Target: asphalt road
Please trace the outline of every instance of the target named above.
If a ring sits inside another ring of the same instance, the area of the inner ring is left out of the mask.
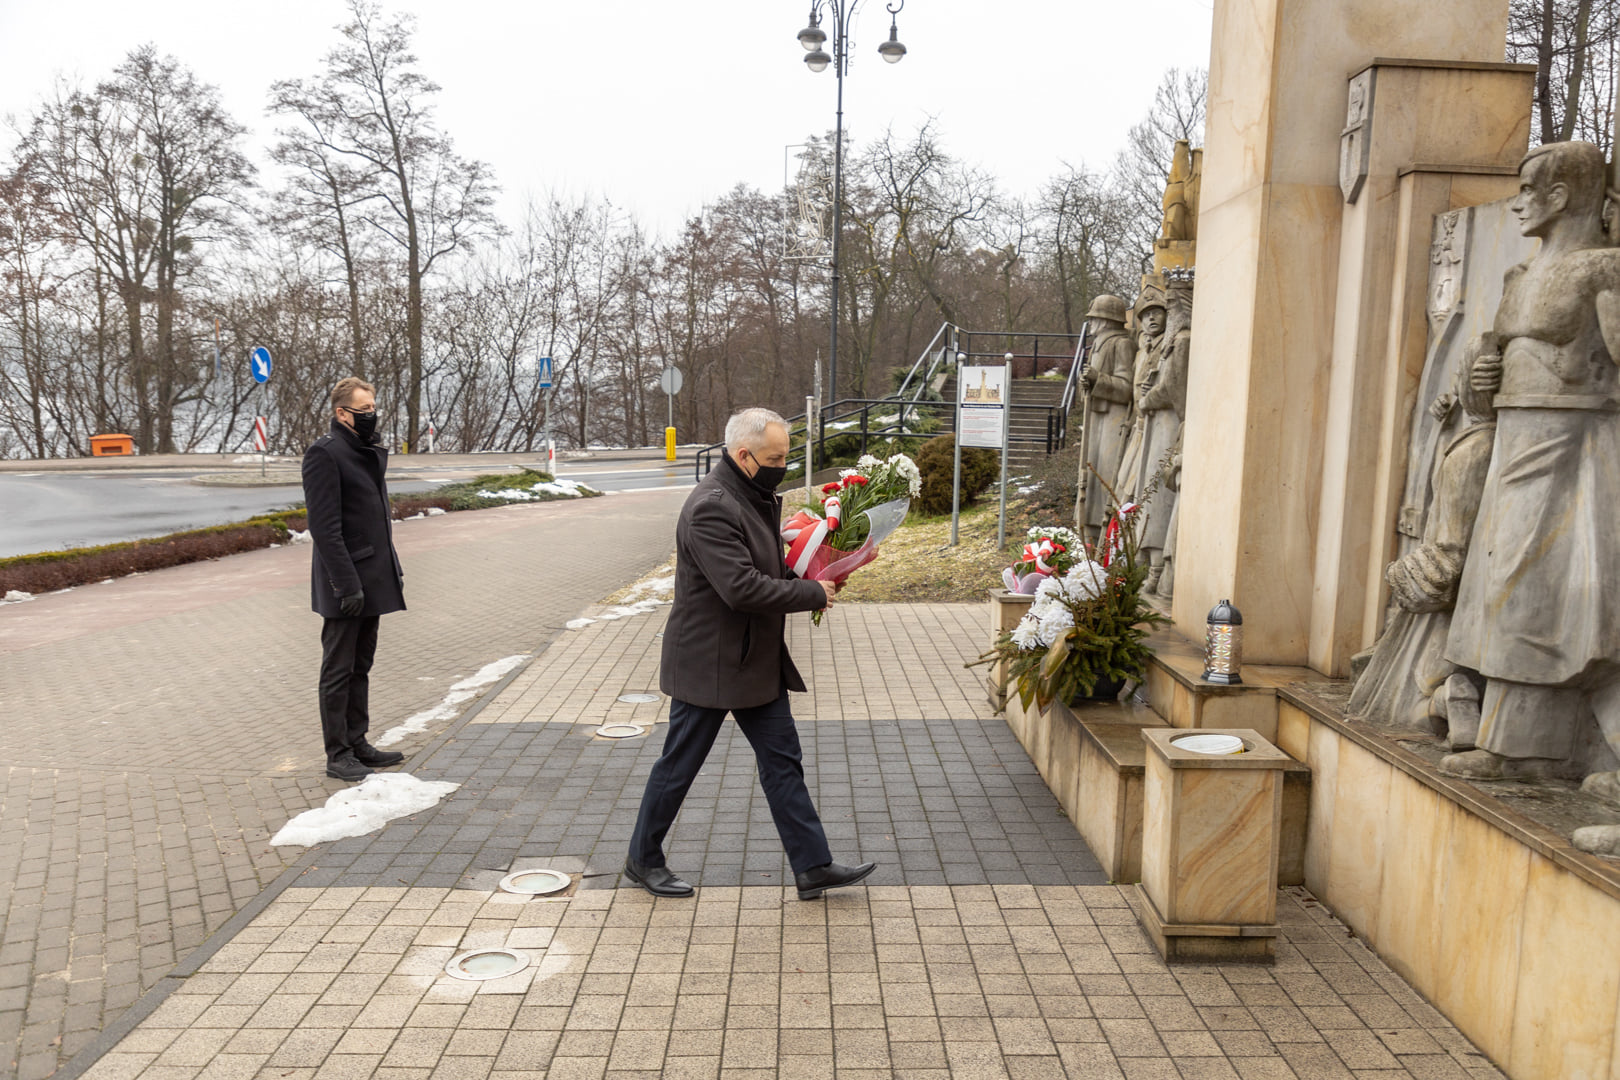
[[[121,469],[0,473],[0,557],[130,540],[235,521],[300,502],[304,495],[298,484],[238,487],[194,485],[188,472],[171,468],[155,470]],[[631,452],[560,462],[556,474],[607,492],[688,485],[693,482],[690,459],[671,464]],[[440,467],[418,459],[407,465],[395,459],[390,468],[390,490],[397,494],[420,492],[496,470],[464,464]],[[281,470],[297,469],[297,462],[284,462]]]

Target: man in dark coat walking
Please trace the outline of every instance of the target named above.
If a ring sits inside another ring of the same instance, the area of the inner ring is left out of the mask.
[[[669,726],[663,752],[649,775],[625,868],[626,876],[657,896],[688,896],[694,889],[667,868],[662,844],[727,715],[731,714],[755,751],[761,784],[794,873],[800,899],[814,899],[830,888],[856,884],[875,870],[874,862],[851,867],[832,862],[825,833],[805,784],[801,750],[787,695],[807,689],[786,648],[784,638],[786,613],[821,610],[831,604],[838,587],[831,583],[788,578],[780,535],[781,500],[774,492],[783,479],[789,443],[787,425],[777,413],[757,408],[740,411],[726,424],[726,455],[686,500],[676,528],[677,558],[673,605],[663,637],[661,689],[671,697]]]
[[[329,777],[357,782],[377,768],[401,763],[403,754],[376,749],[365,739],[369,726],[368,696],[369,676],[377,645],[380,615],[404,610],[403,572],[391,540],[391,514],[385,479],[388,450],[376,440],[375,387],[354,376],[338,381],[331,393],[334,416],[329,431],[305,451],[302,468],[309,534],[313,542],[312,607],[323,618],[319,701]]]

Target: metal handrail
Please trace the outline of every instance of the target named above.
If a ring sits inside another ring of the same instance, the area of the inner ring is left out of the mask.
[[[928,357],[947,330],[953,328],[949,321],[942,323],[940,327],[914,363],[894,396],[898,399],[904,399],[908,388],[916,375],[918,369]],[[943,355],[942,349],[939,357],[930,361],[917,388],[913,393],[912,400],[918,400],[931,379],[939,360]]]
[[[1061,400],[1060,433],[1060,448],[1067,446],[1067,420],[1076,396],[1076,387],[1084,367],[1089,362],[1090,336],[1090,325],[1088,321],[1079,336]]]
[[[818,451],[823,451],[828,440],[859,433],[862,454],[866,453],[870,439],[904,434],[907,412],[919,414],[929,410],[954,411],[954,403],[898,400],[894,398],[868,399],[840,399],[821,412],[820,430],[814,441]],[[1048,454],[1059,449],[1063,420],[1058,406],[1042,404],[1012,404],[1012,415],[1044,414],[1045,434],[1038,436],[1009,434],[1009,443],[1040,444]],[[714,454],[724,451],[725,443],[719,442],[699,449],[694,456],[695,479],[700,481],[714,466]],[[805,412],[785,418],[791,436],[802,433],[807,438],[800,450],[809,445],[809,433],[804,431]],[[899,410],[892,421],[875,427],[871,422],[872,411],[879,407]],[[855,417],[861,418],[859,430],[835,430],[829,434],[826,428]]]

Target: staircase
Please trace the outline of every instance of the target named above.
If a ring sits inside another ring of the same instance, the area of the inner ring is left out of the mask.
[[[1064,380],[1047,378],[1029,379],[1011,380],[1010,398],[1013,409],[1010,419],[1009,477],[1026,474],[1033,465],[1045,459],[1048,416],[1060,408],[1064,387]],[[955,402],[957,392],[955,375],[944,378],[939,392],[946,402]],[[943,430],[953,430],[954,410],[943,412]]]

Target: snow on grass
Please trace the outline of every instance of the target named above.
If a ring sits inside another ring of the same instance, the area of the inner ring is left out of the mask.
[[[271,846],[312,846],[322,842],[366,835],[379,829],[389,821],[429,809],[462,785],[452,782],[420,780],[407,773],[372,773],[359,784],[333,794],[324,805],[299,814],[284,825],[271,840]]]
[[[8,590],[0,600],[0,604],[15,603],[20,603],[35,600],[34,594],[21,590]]]
[[[601,493],[587,485],[568,479],[538,482],[527,488],[504,488],[497,490],[482,489],[475,493],[480,498],[500,499],[514,502],[531,501],[548,496],[554,497],[577,498]]]
[[[401,742],[410,735],[426,731],[431,724],[454,718],[465,703],[476,697],[482,688],[498,681],[529,658],[530,654],[519,654],[498,660],[486,665],[470,676],[452,684],[444,699],[437,705],[408,717],[403,723],[387,730],[372,742],[378,747],[387,747]]]

